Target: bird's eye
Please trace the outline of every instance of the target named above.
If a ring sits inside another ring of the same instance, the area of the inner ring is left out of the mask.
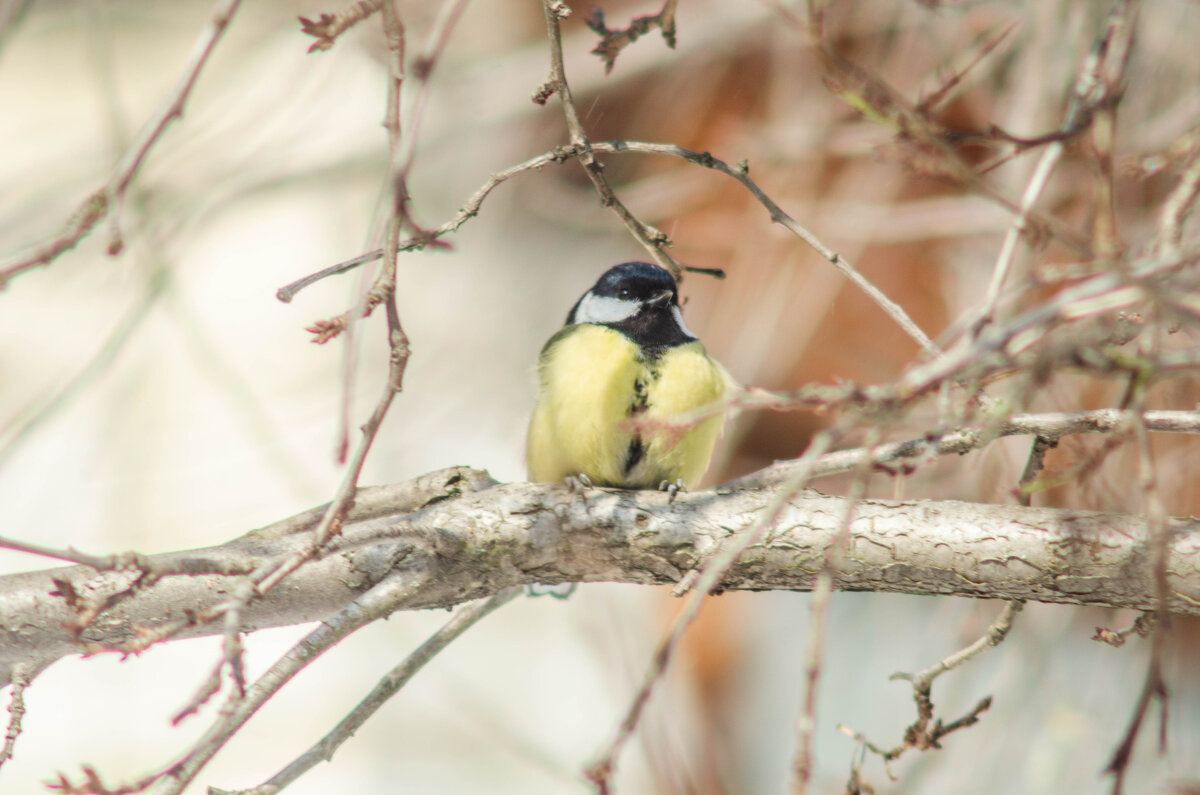
[[[628,288],[620,290],[619,297],[623,299],[628,299],[632,297],[631,289],[630,291]]]

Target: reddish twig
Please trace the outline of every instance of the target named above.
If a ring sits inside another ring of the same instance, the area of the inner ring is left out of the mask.
[[[345,9],[334,14],[323,13],[315,20],[304,17],[298,17],[301,27],[301,32],[317,39],[308,48],[309,53],[316,51],[326,51],[332,48],[337,38],[347,30],[380,10],[384,0],[358,0]]]

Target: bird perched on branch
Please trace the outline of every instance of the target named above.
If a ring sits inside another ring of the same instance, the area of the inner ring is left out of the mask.
[[[540,353],[538,368],[540,391],[527,434],[527,469],[531,481],[553,482],[574,478],[589,485],[639,489],[695,487],[708,465],[723,419],[720,411],[681,426],[684,415],[722,400],[734,383],[722,366],[712,359],[682,319],[676,282],[667,270],[647,262],[628,262],[611,267],[578,301],[567,316],[565,326],[548,341]]]

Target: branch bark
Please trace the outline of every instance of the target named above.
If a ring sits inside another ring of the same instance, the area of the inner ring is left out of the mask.
[[[341,536],[320,559],[308,563],[241,612],[245,630],[322,620],[397,570],[412,567],[433,571],[426,586],[406,597],[399,609],[446,607],[531,582],[602,581],[650,584],[675,583],[691,568],[702,567],[724,537],[751,527],[781,487],[726,488],[680,495],[672,504],[659,492],[591,489],[580,497],[556,485],[508,483],[462,493],[462,482],[485,485],[483,474],[460,468],[428,474],[420,482],[359,489],[355,502],[369,507],[349,514]],[[954,502],[864,500],[857,505],[850,529],[850,552],[835,565],[834,584],[837,589],[1012,599],[1150,610],[1156,607],[1146,519],[1130,515]],[[241,575],[186,572],[239,571],[272,565],[308,543],[320,511],[310,511],[217,547],[148,557],[151,566],[170,572],[123,598],[113,598],[145,575],[139,570],[103,571],[82,565],[0,577],[0,665],[51,660],[68,654],[115,650],[162,625],[222,604]],[[789,501],[765,542],[747,549],[722,582],[723,589],[810,590],[845,511],[845,500],[810,491]],[[1170,519],[1169,609],[1178,614],[1200,615],[1200,526],[1194,520]],[[80,627],[81,606],[61,596],[66,584],[81,600],[115,605]],[[175,637],[222,633],[219,624],[184,626]],[[431,493],[435,482],[443,491],[415,506],[393,496]]]

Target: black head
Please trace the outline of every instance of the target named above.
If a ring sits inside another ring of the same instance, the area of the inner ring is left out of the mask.
[[[679,307],[677,284],[668,271],[652,263],[634,261],[619,264],[606,271],[591,289],[581,297],[568,315],[567,324],[590,323],[607,326],[625,334],[642,347],[662,349],[697,339],[684,325]]]

